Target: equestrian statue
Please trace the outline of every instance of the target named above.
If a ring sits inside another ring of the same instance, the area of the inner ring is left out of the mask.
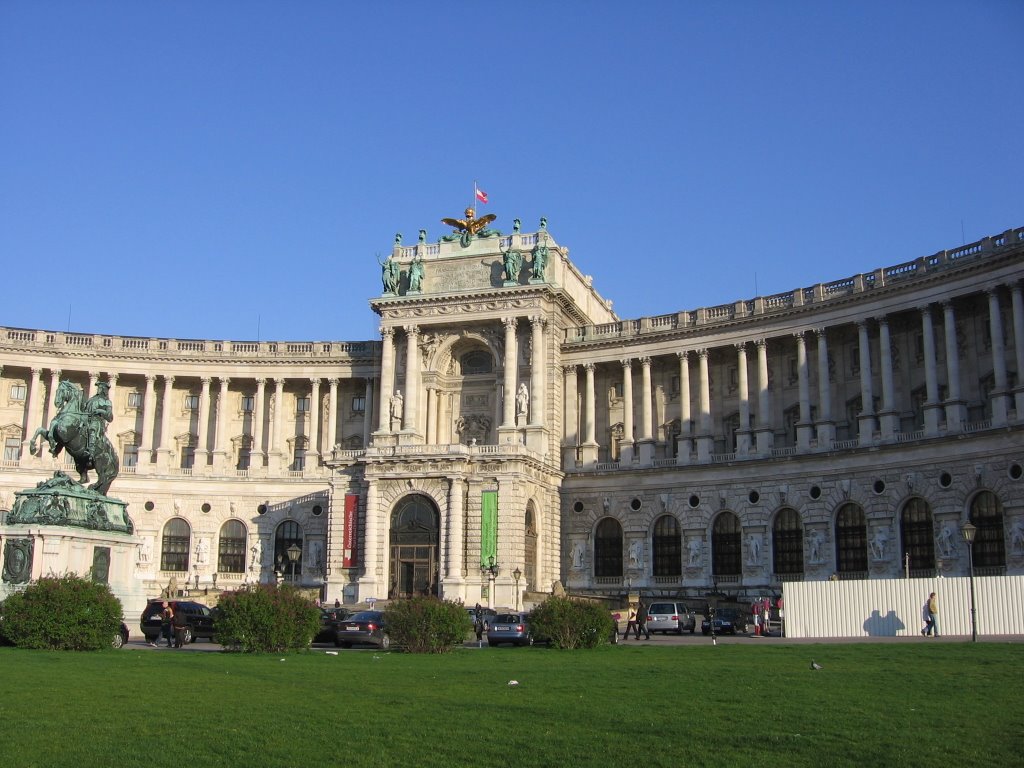
[[[55,394],[54,404],[58,411],[48,428],[39,428],[30,440],[29,451],[34,454],[37,446],[37,440],[41,435],[49,446],[49,453],[56,458],[63,448],[73,457],[81,486],[88,482],[88,470],[94,469],[98,479],[88,488],[106,496],[112,482],[119,474],[119,463],[115,450],[105,433],[107,424],[113,420],[113,408],[108,396],[109,384],[105,381],[97,382],[97,393],[83,404],[83,393],[80,386],[66,379],[60,381]]]

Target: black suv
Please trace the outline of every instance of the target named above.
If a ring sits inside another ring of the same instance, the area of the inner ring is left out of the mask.
[[[210,608],[203,604],[191,601],[154,599],[148,601],[141,617],[140,628],[148,642],[153,643],[161,639],[163,602],[167,602],[176,614],[184,613],[186,619],[183,642],[187,644],[201,638],[212,641],[214,637],[214,618]]]

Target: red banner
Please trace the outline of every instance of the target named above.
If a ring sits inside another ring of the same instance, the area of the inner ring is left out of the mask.
[[[344,514],[343,567],[352,567],[356,564],[357,558],[358,532],[358,510],[359,494],[345,494]]]

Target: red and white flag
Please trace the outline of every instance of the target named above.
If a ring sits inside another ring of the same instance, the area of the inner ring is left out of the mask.
[[[480,189],[474,185],[475,197],[478,201],[484,204],[488,204],[488,196],[486,192]]]

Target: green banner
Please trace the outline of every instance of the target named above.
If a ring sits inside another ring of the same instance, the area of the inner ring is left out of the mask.
[[[498,496],[497,491],[483,491],[481,498],[481,536],[480,559],[481,567],[486,567],[497,562],[497,518]]]

